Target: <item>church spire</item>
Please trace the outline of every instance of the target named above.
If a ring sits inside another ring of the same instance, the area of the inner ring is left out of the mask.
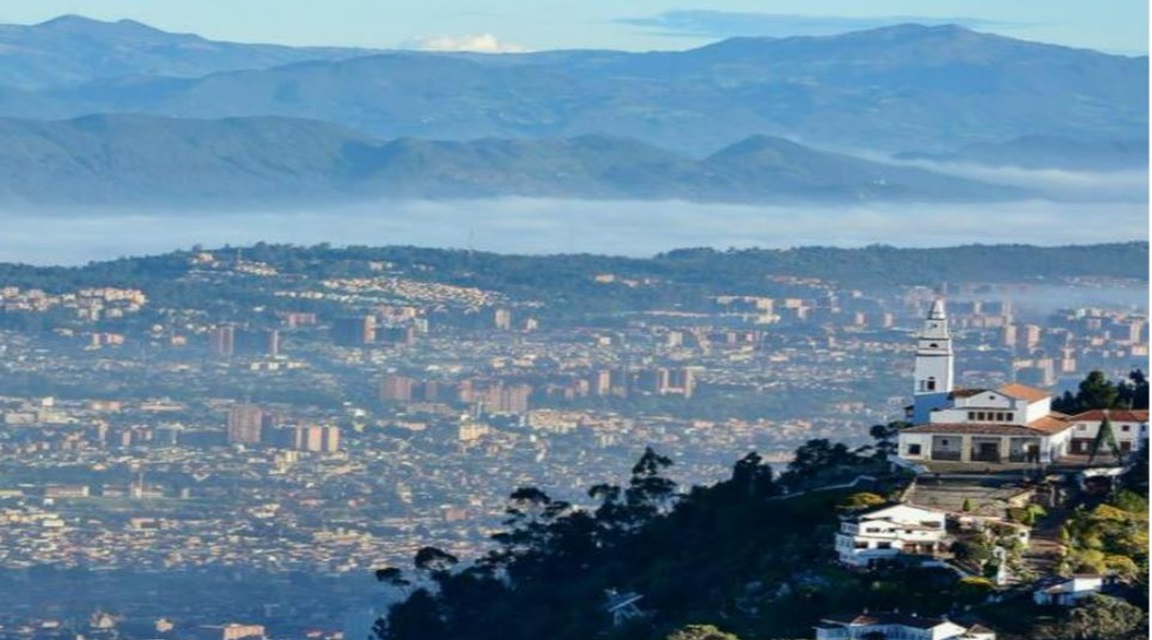
[[[943,299],[937,299],[933,303],[918,336],[914,372],[914,421],[919,423],[928,421],[930,411],[946,406],[949,393],[953,390],[954,358],[945,305]]]
[[[936,299],[933,303],[928,315],[924,322],[920,338],[925,339],[950,340],[944,301],[941,299]]]

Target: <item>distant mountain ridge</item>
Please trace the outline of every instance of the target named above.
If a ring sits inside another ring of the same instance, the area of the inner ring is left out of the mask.
[[[266,68],[310,60],[331,60],[369,55],[377,51],[365,49],[332,47],[294,47],[274,45],[216,42],[196,35],[169,33],[133,20],[106,22],[73,15],[66,15],[35,25],[0,25],[0,85],[29,90],[110,80],[127,76],[165,76],[194,78],[227,71]]]
[[[491,55],[395,51],[348,58],[349,50],[322,51],[214,43],[219,59],[198,58],[173,40],[139,58],[112,55],[112,71],[87,68],[109,49],[98,36],[110,26],[71,20],[67,37],[91,41],[75,57],[52,44],[53,57],[37,67],[35,57],[7,47],[0,69],[0,116],[35,118],[69,118],[88,114],[124,112],[203,118],[272,115],[330,121],[384,138],[410,137],[447,139],[573,137],[590,133],[625,137],[700,156],[758,133],[784,137],[830,148],[941,152],[974,143],[1033,135],[1120,139],[1146,137],[1148,124],[1148,60],[985,35],[954,26],[903,25],[827,37],[736,38],[693,50],[665,52],[571,51]],[[196,38],[155,32],[144,25],[115,23],[131,43],[152,38]],[[58,37],[58,30],[41,26],[37,38]],[[46,87],[44,77],[55,74],[57,84]],[[89,82],[59,84],[88,75]],[[12,40],[0,29],[0,46]]]
[[[921,169],[888,165],[810,148],[782,139],[757,135],[699,161],[629,139],[595,135],[534,140],[485,139],[467,142],[400,139],[385,141],[328,123],[275,117],[196,120],[113,114],[52,122],[0,118],[0,202],[32,204],[164,204],[169,207],[232,204],[268,206],[280,204],[347,201],[368,198],[469,198],[515,196],[593,199],[671,199],[740,202],[973,201],[1004,200],[1027,196],[1025,191],[946,176]]]

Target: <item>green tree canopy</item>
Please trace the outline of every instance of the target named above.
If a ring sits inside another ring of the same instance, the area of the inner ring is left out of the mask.
[[[736,635],[724,632],[712,625],[691,624],[678,629],[667,636],[665,640],[740,640]]]

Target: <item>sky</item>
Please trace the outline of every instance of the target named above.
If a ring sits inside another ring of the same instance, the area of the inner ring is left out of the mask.
[[[633,50],[686,49],[732,36],[825,35],[903,22],[956,23],[984,32],[1128,55],[1148,54],[1149,6],[1147,0],[713,0],[695,5],[667,0],[484,0],[437,0],[428,3],[391,0],[71,0],[1,0],[0,23],[31,24],[69,13],[105,20],[132,19],[169,31],[195,33],[217,40],[287,44],[502,51],[586,48]]]

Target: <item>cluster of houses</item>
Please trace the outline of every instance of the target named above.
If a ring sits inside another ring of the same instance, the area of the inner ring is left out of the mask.
[[[1098,458],[1116,463],[1148,444],[1148,410],[1092,410],[1072,416],[1052,411],[1049,393],[1019,384],[1009,384],[996,389],[958,389],[953,386],[954,357],[943,301],[935,301],[918,337],[914,374],[914,403],[906,411],[914,426],[899,430],[897,438],[897,464],[923,470],[926,463],[950,463],[953,470],[988,471],[1006,464],[1044,465],[1072,461],[1091,463]],[[834,543],[839,561],[850,568],[867,569],[882,563],[910,559],[921,565],[940,565],[950,545],[945,512],[906,504],[884,505],[843,517]],[[966,626],[944,619],[894,613],[864,614],[823,619],[816,628],[816,640],[850,640],[879,637],[913,640],[995,640],[995,632],[979,625]],[[1071,606],[1106,587],[1104,577],[1083,575],[1068,577],[1051,576],[1033,584],[1033,601],[1040,605]]]
[[[1102,429],[1111,430],[1103,437],[1121,458],[1138,449],[1148,441],[1148,410],[1092,410],[1072,416],[1052,411],[1050,393],[1020,384],[1009,384],[996,389],[954,389],[954,355],[943,302],[938,300],[933,306],[918,337],[914,371],[914,403],[907,409],[914,426],[901,430],[898,436],[898,457],[909,462],[951,462],[981,465],[1004,463],[1049,464],[1081,456],[1092,457]]]

